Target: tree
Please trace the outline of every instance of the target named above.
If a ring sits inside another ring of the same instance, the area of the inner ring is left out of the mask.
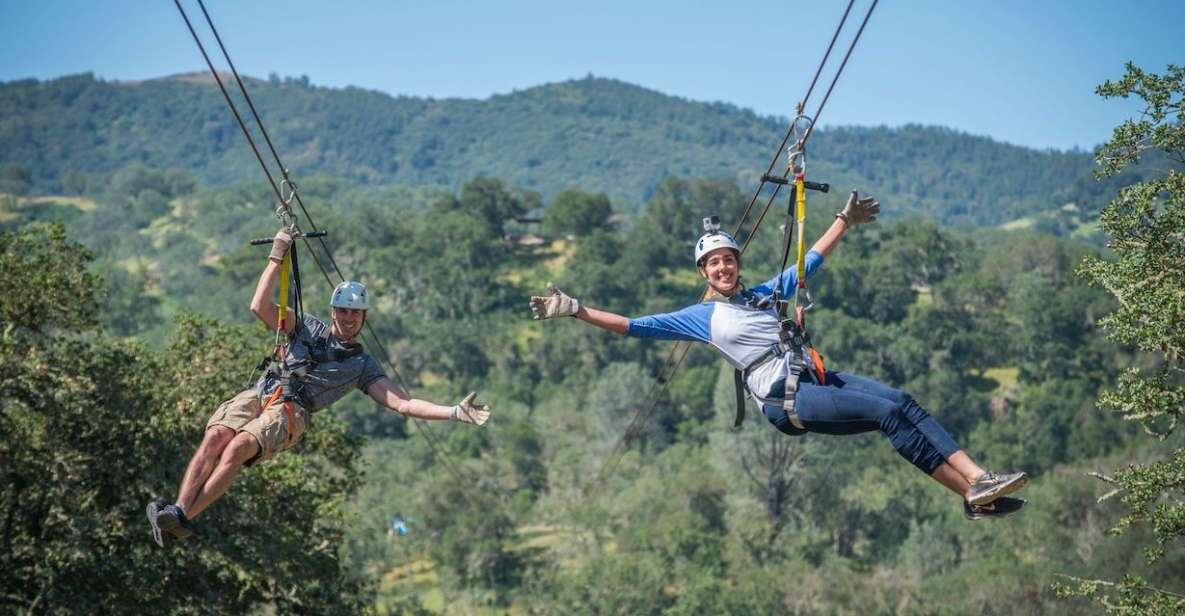
[[[545,233],[551,236],[573,235],[584,236],[594,231],[609,228],[608,220],[612,212],[609,198],[603,193],[594,194],[575,189],[568,189],[556,195],[544,215],[542,227]]]
[[[1129,62],[1122,80],[1105,82],[1096,91],[1105,98],[1138,96],[1147,105],[1139,120],[1125,121],[1096,155],[1100,179],[1114,175],[1151,152],[1164,152],[1171,165],[1161,174],[1124,187],[1102,213],[1101,221],[1116,259],[1087,258],[1079,269],[1084,278],[1114,294],[1119,307],[1101,321],[1112,340],[1155,355],[1159,364],[1149,372],[1134,367],[1123,372],[1116,387],[1100,396],[1100,406],[1119,410],[1126,418],[1142,423],[1150,434],[1162,440],[1172,433],[1185,410],[1185,303],[1185,178],[1181,165],[1185,165],[1185,67],[1169,65],[1165,76],[1146,73]],[[1185,449],[1179,449],[1163,459],[1149,464],[1133,464],[1104,479],[1115,487],[1106,497],[1117,495],[1129,510],[1112,531],[1118,533],[1140,522],[1150,523],[1157,543],[1146,551],[1151,564],[1163,556],[1167,547],[1185,537]],[[1151,585],[1139,576],[1128,574],[1121,583],[1079,579],[1077,587],[1060,587],[1061,592],[1095,598],[1111,613],[1138,614],[1181,613],[1185,608],[1185,597]]]
[[[16,327],[37,332],[60,328],[77,330],[93,328],[97,323],[96,304],[93,300],[102,282],[84,267],[92,257],[90,251],[66,238],[65,229],[59,225],[46,226],[32,225],[16,233],[0,233],[0,319],[5,325],[5,335]],[[77,306],[88,306],[80,311]]]
[[[25,167],[17,164],[10,163],[0,166],[0,193],[21,196],[27,193],[32,181],[32,176],[29,170]]]
[[[101,281],[85,272],[90,256],[81,246],[65,239],[61,227],[31,227],[15,234],[0,233],[0,313],[5,323],[0,342],[0,521],[0,611],[33,613],[258,612],[357,613],[364,585],[348,579],[337,555],[345,525],[340,506],[361,480],[355,462],[360,447],[331,416],[319,418],[295,452],[244,472],[231,494],[201,518],[198,538],[165,553],[153,543],[144,516],[144,504],[153,495],[171,493],[214,405],[242,383],[245,349],[264,347],[263,336],[251,337],[246,329],[194,318],[183,318],[169,354],[155,354],[138,343],[114,339],[97,330],[95,307],[102,292]]]
[[[467,182],[462,188],[458,204],[463,209],[481,218],[498,236],[502,235],[504,226],[509,220],[526,212],[532,197],[508,189],[502,180],[482,177]]]

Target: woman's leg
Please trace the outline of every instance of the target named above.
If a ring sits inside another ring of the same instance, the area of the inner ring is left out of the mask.
[[[819,385],[806,381],[800,385],[797,397],[798,418],[809,432],[842,435],[879,431],[886,435],[896,450],[918,468],[952,490],[965,493],[958,468],[950,467],[948,460],[960,450],[948,433],[935,421],[908,395],[867,378],[841,373],[828,373],[827,385]],[[767,406],[764,410],[767,417],[783,432],[795,433],[780,424],[789,424],[780,408]]]
[[[918,468],[963,499],[965,507],[984,505],[1023,486],[1028,477],[1023,473],[1000,475],[986,473],[955,443],[952,437],[907,394],[870,379],[844,373],[828,373],[826,386],[804,381],[800,386],[797,397],[798,420],[806,427],[806,431],[793,427],[781,406],[765,405],[762,410],[771,423],[782,432],[795,435],[810,432],[838,435],[854,434],[878,430],[885,434],[898,452]],[[1006,515],[1019,510],[1025,501],[1013,501],[1005,510],[992,509],[991,513],[978,513],[980,517],[991,515]]]
[[[932,478],[962,498],[966,499],[970,484],[966,478],[949,463],[942,463],[931,475]]]

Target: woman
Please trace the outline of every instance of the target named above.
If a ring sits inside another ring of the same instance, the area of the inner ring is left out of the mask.
[[[971,520],[1005,516],[1020,510],[1027,501],[1004,496],[1022,487],[1027,480],[1026,473],[999,474],[986,472],[955,444],[951,437],[910,395],[873,380],[845,372],[826,371],[819,377],[808,349],[802,349],[806,367],[797,387],[785,387],[793,356],[783,348],[771,353],[780,343],[780,326],[772,302],[765,302],[777,288],[782,298],[792,294],[798,279],[794,265],[764,284],[747,290],[740,281],[740,251],[734,239],[725,232],[709,231],[696,243],[695,258],[697,268],[717,298],[670,313],[632,319],[585,306],[552,286],[548,296],[530,298],[532,313],[536,320],[571,316],[602,329],[637,337],[701,342],[708,344],[745,375],[745,386],[760,405],[764,415],[778,430],[795,436],[809,432],[842,435],[880,430],[904,458],[964,499],[964,515]],[[836,214],[836,220],[805,256],[805,276],[813,275],[850,227],[875,221],[880,205],[872,198],[859,199],[854,190],[842,211]],[[793,396],[793,405],[784,404],[788,388]]]

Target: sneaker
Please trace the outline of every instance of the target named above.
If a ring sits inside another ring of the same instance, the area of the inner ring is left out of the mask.
[[[176,538],[170,533],[162,531],[158,523],[158,521],[161,509],[166,506],[166,502],[162,499],[157,498],[149,502],[146,509],[146,515],[151,527],[154,540],[161,548],[169,548]]]
[[[156,521],[156,525],[162,532],[170,535],[177,539],[184,539],[194,534],[193,526],[180,508],[174,504],[168,504],[158,510]]]
[[[987,504],[977,506],[964,501],[964,515],[968,520],[975,521],[988,518],[1001,518],[1018,512],[1027,504],[1027,500],[1009,497],[1000,497]]]
[[[1028,479],[1027,474],[1023,472],[1003,474],[985,472],[977,479],[971,483],[966,500],[973,505],[983,505],[989,503],[998,498],[1013,492],[1024,486]]]

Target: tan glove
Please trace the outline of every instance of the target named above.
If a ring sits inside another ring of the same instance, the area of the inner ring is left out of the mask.
[[[867,223],[875,222],[876,217],[880,210],[880,204],[872,197],[858,198],[857,191],[853,190],[850,194],[848,201],[842,211],[836,214],[837,218],[842,218],[850,226],[854,226]]]
[[[281,228],[274,237],[272,244],[271,252],[269,256],[270,260],[278,263],[281,262],[291,246],[293,239],[288,228]]]
[[[476,392],[472,392],[459,403],[451,408],[449,417],[451,421],[454,421],[482,426],[487,422],[490,414],[490,409],[489,405],[482,405],[474,404],[476,396]]]
[[[576,315],[580,308],[579,301],[567,295],[549,283],[547,296],[532,296],[529,301],[533,319],[540,320]]]

